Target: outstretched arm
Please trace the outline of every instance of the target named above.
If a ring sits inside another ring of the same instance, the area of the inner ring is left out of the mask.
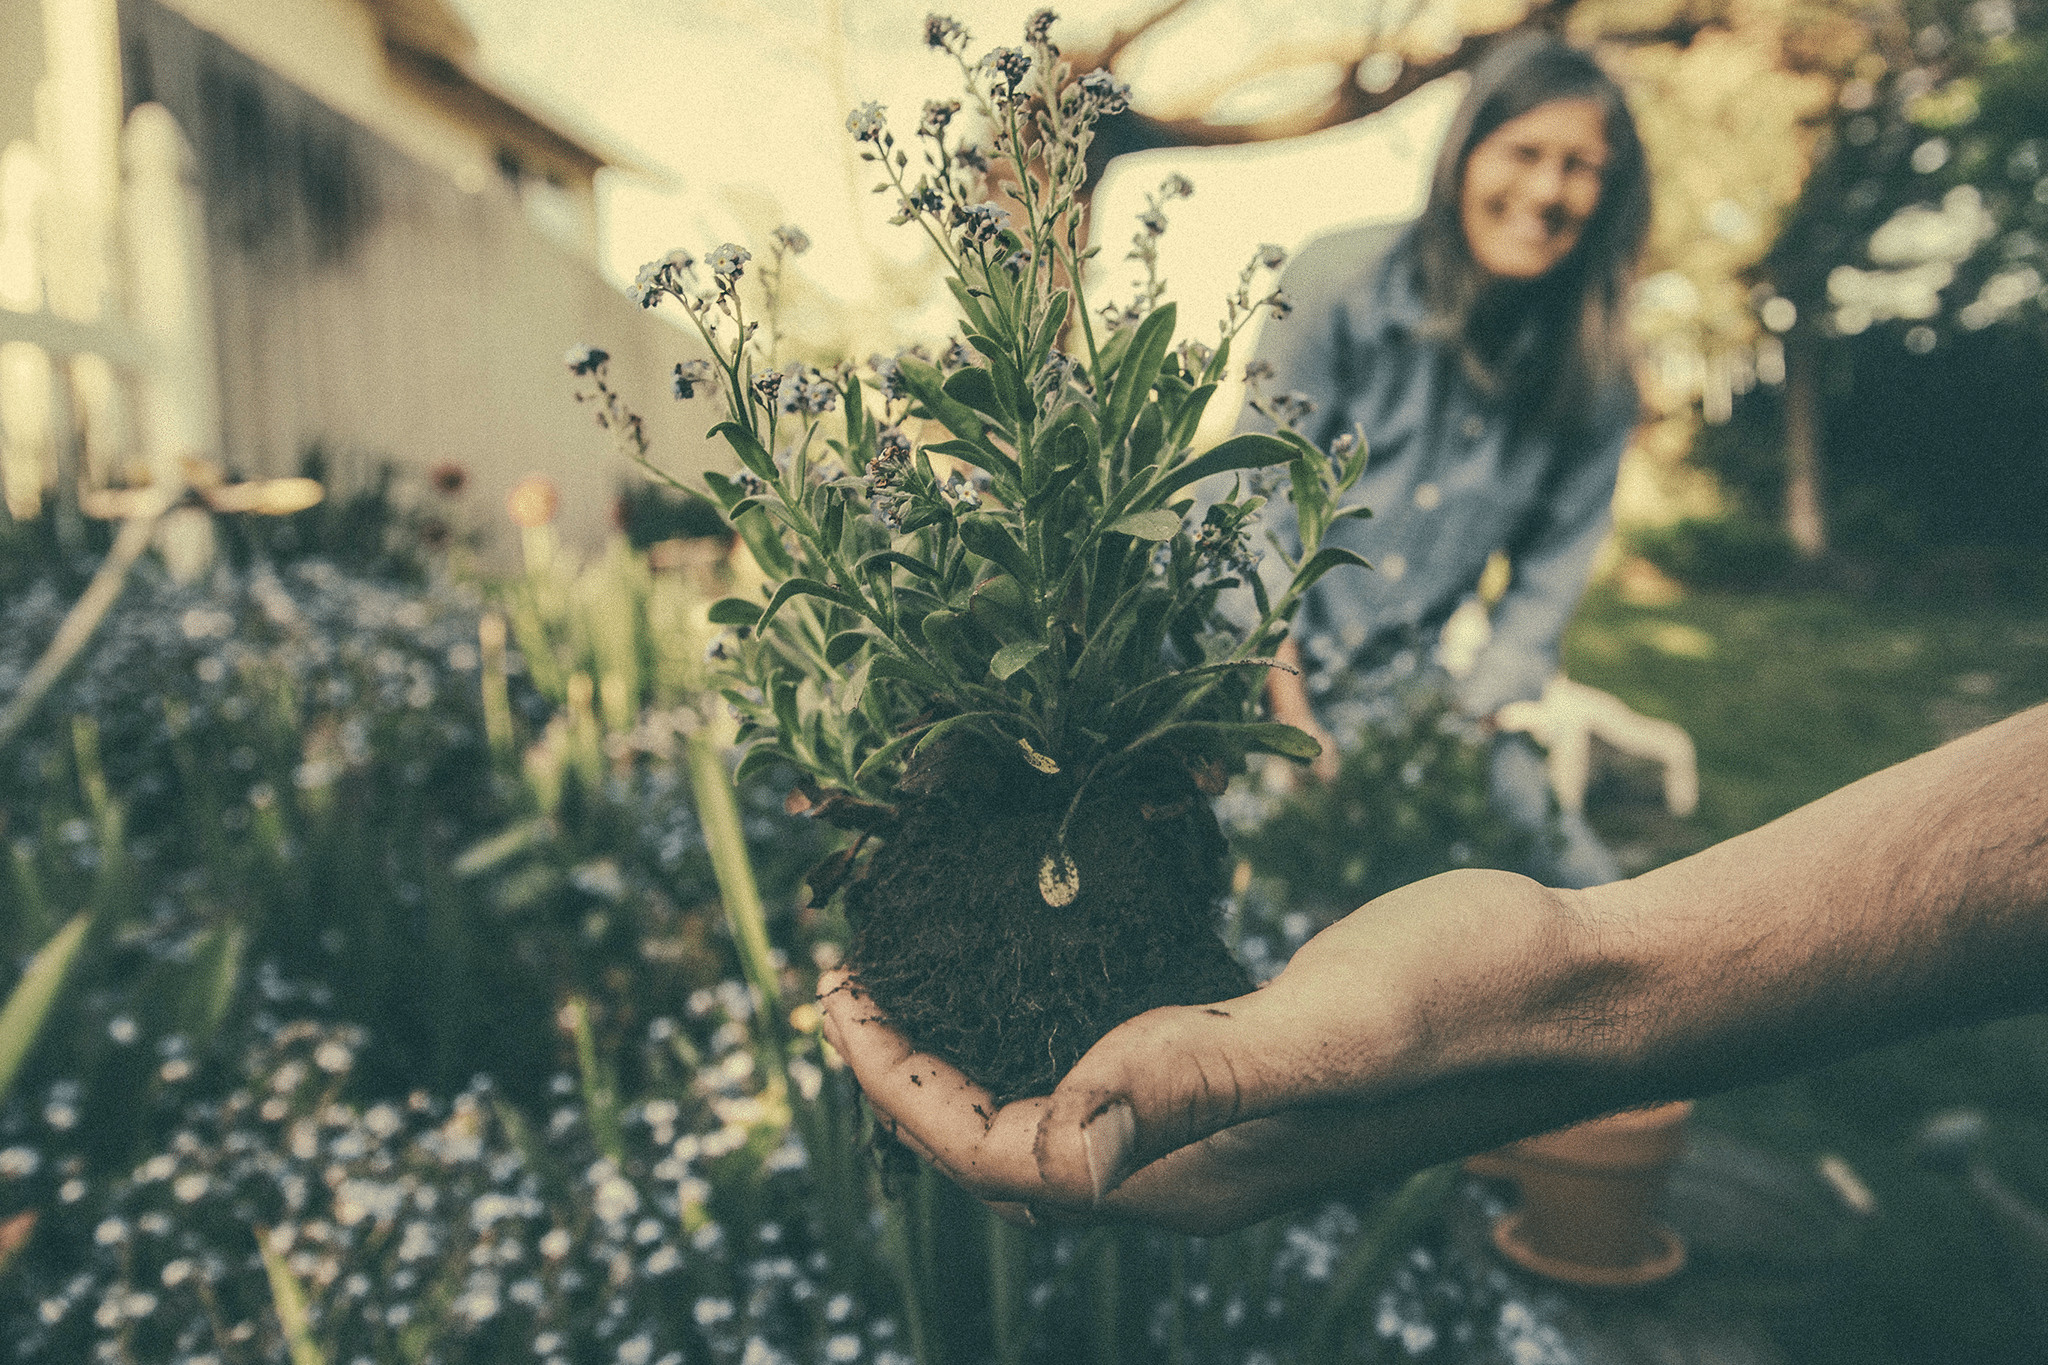
[[[1311,940],[1267,987],[1231,1002],[1154,1010],[1112,1031],[1046,1098],[1018,1102],[983,1120],[988,1100],[948,1066],[913,1052],[842,979],[828,981],[827,1029],[886,1122],[981,1198],[1051,1212],[1122,1214],[1207,1233],[1249,1222],[1308,1197],[1365,1184],[1618,1108],[1767,1080],[1911,1035],[2048,1006],[2048,707],[2040,707],[1856,783],[1759,829],[1636,879],[1585,891],[1551,891],[1509,873],[1450,872],[1379,898]]]

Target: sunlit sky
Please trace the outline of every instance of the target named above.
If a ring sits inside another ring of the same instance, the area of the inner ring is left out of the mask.
[[[867,192],[875,176],[852,156],[843,118],[859,102],[875,99],[906,129],[925,99],[958,93],[951,60],[924,47],[921,27],[932,0],[792,0],[772,6],[745,0],[454,0],[479,40],[478,62],[491,77],[601,140],[643,169],[608,173],[601,188],[605,268],[623,282],[643,262],[676,245],[700,249],[731,239],[758,249],[777,223],[797,223],[816,243],[801,265],[811,344],[853,353],[947,330],[951,309],[933,299],[936,272],[920,268],[921,234],[889,225],[884,199]],[[1332,225],[1413,213],[1457,89],[1455,81],[1429,88],[1385,114],[1339,130],[1256,148],[1161,151],[1125,158],[1113,167],[1096,200],[1095,221],[1106,267],[1090,291],[1098,303],[1126,293],[1136,268],[1119,261],[1145,190],[1177,170],[1196,183],[1196,196],[1174,207],[1161,261],[1188,336],[1210,336],[1237,269],[1262,241],[1293,247]],[[1207,7],[1201,27],[1168,36],[1131,75],[1141,96],[1210,53],[1249,50],[1263,6]],[[949,7],[974,33],[974,52],[1017,41],[1034,2],[969,0]],[[1062,6],[1055,37],[1072,43],[1133,8],[1097,2]],[[1340,4],[1307,7],[1329,23],[1359,22]]]

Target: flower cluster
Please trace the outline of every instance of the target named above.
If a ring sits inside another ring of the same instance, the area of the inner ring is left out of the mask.
[[[784,412],[814,418],[835,409],[839,396],[839,386],[815,367],[794,365],[783,375],[782,408]]]
[[[1123,113],[1129,108],[1130,86],[1105,70],[1099,69],[1085,74],[1080,78],[1079,87],[1082,96],[1091,102],[1100,116],[1111,116]]]
[[[956,19],[933,13],[927,16],[924,29],[924,38],[929,47],[957,55],[963,53],[970,38],[968,31]]]
[[[1139,262],[1145,272],[1143,278],[1135,283],[1136,293],[1133,301],[1125,305],[1104,305],[1103,315],[1113,326],[1136,321],[1152,311],[1164,293],[1165,285],[1158,273],[1159,241],[1169,226],[1164,206],[1169,202],[1190,197],[1194,191],[1192,183],[1178,172],[1168,175],[1154,191],[1147,192],[1145,207],[1138,214],[1139,231],[1132,237],[1132,248],[1124,259]]]
[[[1263,359],[1254,359],[1246,364],[1243,375],[1249,405],[1272,421],[1276,427],[1293,431],[1317,411],[1318,404],[1307,394],[1291,390],[1272,395],[1266,388],[1277,376],[1273,366]],[[1342,448],[1332,454],[1347,455],[1357,448],[1354,435]]]
[[[864,467],[864,488],[871,501],[873,515],[879,523],[892,527],[900,526],[902,519],[901,505],[905,500],[904,483],[911,470],[911,444],[899,427],[884,427],[878,435],[876,453]]]
[[[991,89],[999,101],[1006,102],[1016,99],[1020,90],[1032,67],[1033,56],[1023,49],[1015,47],[998,47],[989,51],[980,61],[978,69],[991,82]]]
[[[630,459],[644,459],[649,447],[642,418],[627,406],[622,395],[612,388],[607,376],[609,353],[586,344],[571,347],[565,356],[565,364],[572,375],[588,381],[588,387],[580,385],[573,391],[576,402],[592,404],[598,427],[611,432],[621,451]],[[637,296],[644,307],[653,307],[661,292],[669,287],[665,285],[658,289],[650,288]],[[678,396],[685,396],[682,369],[678,365],[674,383]],[[644,279],[652,267],[643,267],[641,274]],[[551,513],[534,524],[542,524],[552,517]]]
[[[710,386],[714,381],[714,374],[711,362],[701,359],[693,359],[675,363],[672,375],[672,393],[677,400],[687,400],[694,397],[698,389]]]
[[[1212,573],[1249,576],[1255,572],[1263,554],[1249,548],[1251,521],[1257,510],[1257,503],[1217,503],[1209,508],[1195,539],[1194,547],[1197,557]]]
[[[171,1140],[93,1198],[72,1197],[79,1214],[45,1236],[77,1239],[20,1264],[0,1303],[17,1359],[40,1362],[299,1358],[277,1286],[303,1300],[304,1339],[331,1361],[408,1359],[423,1340],[449,1365],[517,1359],[640,1362],[780,1359],[821,1349],[832,1360],[905,1361],[886,1299],[875,1313],[864,1268],[836,1269],[804,1202],[805,1151],[761,1097],[744,1026],[751,1007],[744,989],[730,981],[693,999],[692,1013],[715,1024],[693,1086],[599,1117],[561,1076],[554,1113],[534,1130],[482,1079],[446,1102],[416,1090],[407,1100],[358,1104],[341,1097],[366,1039],[350,1027],[258,1021],[237,1084],[219,1099],[191,1104]],[[0,1192],[32,1175],[41,1157],[21,1143],[0,1152]],[[670,1045],[683,1034],[673,1020],[649,1031]]]
[[[1287,252],[1275,244],[1261,244],[1240,271],[1233,291],[1226,299],[1226,326],[1230,326],[1264,308],[1273,319],[1283,319],[1292,312],[1292,305],[1282,289],[1275,287],[1260,297],[1253,298],[1252,283],[1260,271],[1277,272],[1286,264]]]
[[[1248,432],[1198,455],[1195,434],[1244,317],[1226,323],[1214,348],[1174,347],[1174,310],[1160,305],[1156,276],[1104,334],[1086,297],[1083,189],[1095,124],[1128,96],[1106,72],[1077,80],[1050,40],[1051,13],[1035,13],[1022,43],[970,60],[959,25],[934,19],[926,39],[956,59],[966,98],[926,103],[915,139],[899,146],[879,104],[857,106],[845,121],[861,158],[943,258],[962,322],[936,366],[904,354],[875,364],[875,394],[844,366],[832,377],[836,403],[807,375],[776,367],[775,280],[768,278],[768,345],[710,337],[726,379],[727,419],[717,427],[746,474],[705,476],[765,576],[759,590],[713,603],[711,620],[749,633],[730,642],[721,692],[742,718],[743,775],[778,755],[848,797],[830,808],[849,819],[895,819],[901,777],[925,728],[967,725],[992,743],[1021,742],[1075,773],[1074,807],[1096,771],[1117,771],[1147,745],[1208,747],[1190,762],[1228,768],[1255,747],[1303,757],[1314,741],[1292,728],[1255,722],[1256,674],[1308,582],[1358,557],[1320,540],[1363,461],[1317,465],[1291,480],[1305,533],[1286,588],[1270,599],[1254,575],[1258,626],[1235,634],[1217,604],[1229,576],[1255,564],[1240,527],[1255,505],[1232,490],[1205,530],[1190,529],[1186,516],[1205,477],[1299,462],[1298,442]],[[968,109],[1006,176],[984,183],[961,131]],[[1163,205],[1192,193],[1186,177],[1169,175],[1153,197],[1146,243],[1164,229]],[[845,414],[841,439],[818,435],[825,409]],[[1172,657],[1192,665],[1161,676]]]

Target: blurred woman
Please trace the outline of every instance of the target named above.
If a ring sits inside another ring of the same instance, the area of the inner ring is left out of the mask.
[[[1334,775],[1338,749],[1356,740],[1392,687],[1441,661],[1438,636],[1456,608],[1474,597],[1492,554],[1506,554],[1511,579],[1492,612],[1490,638],[1453,682],[1459,706],[1488,731],[1503,704],[1537,697],[1558,667],[1559,644],[1610,524],[1610,498],[1638,407],[1625,344],[1624,303],[1649,224],[1649,188],[1641,143],[1619,87],[1585,54],[1545,34],[1522,34],[1500,43],[1478,67],[1440,155],[1426,210],[1412,223],[1349,229],[1302,250],[1281,281],[1294,316],[1267,324],[1251,368],[1255,397],[1245,425],[1256,429],[1286,419],[1322,449],[1351,432],[1369,444],[1368,472],[1347,499],[1372,508],[1372,518],[1338,521],[1326,541],[1358,551],[1375,570],[1329,574],[1310,591],[1283,653],[1303,674],[1271,673],[1272,711],[1326,740],[1318,774]],[[1547,829],[1552,809],[1541,754],[1522,736],[1498,735],[1492,759],[1493,800],[1506,816],[1533,830]],[[1558,885],[1594,885],[1619,875],[1612,858],[1579,818],[1566,814],[1563,848],[1529,871]],[[1294,534],[1290,510],[1277,504],[1273,528],[1285,542]]]

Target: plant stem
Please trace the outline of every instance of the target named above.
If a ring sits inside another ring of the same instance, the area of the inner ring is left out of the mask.
[[[742,823],[730,773],[708,727],[700,724],[684,741],[699,823],[703,829],[725,915],[748,980],[760,997],[760,1009],[766,1017],[763,1042],[774,1085],[787,1095],[786,1022],[765,922],[765,913],[745,843]]]
[[[1113,1231],[1102,1243],[1092,1284],[1095,1299],[1093,1319],[1096,1355],[1099,1365],[1119,1365],[1119,1240]]]
[[[1343,1324],[1358,1320],[1366,1310],[1362,1297],[1377,1290],[1412,1243],[1421,1226],[1444,1206],[1459,1179],[1458,1163],[1449,1163],[1414,1174],[1380,1206],[1370,1225],[1332,1279],[1330,1290],[1302,1336],[1302,1360],[1327,1360],[1335,1357]]]
[[[1028,1260],[1024,1233],[1001,1218],[984,1212],[988,1233],[990,1294],[992,1327],[997,1365],[1019,1365],[1027,1343],[1019,1300]]]
[[[5,748],[27,721],[40,701],[87,643],[123,588],[129,570],[147,547],[158,520],[169,501],[160,498],[156,506],[123,522],[110,550],[77,602],[70,609],[49,645],[0,712],[0,750]]]
[[[626,1165],[616,1089],[597,1055],[587,1002],[582,995],[573,995],[566,1004],[585,1102],[588,1109],[592,1131],[599,1149],[622,1169]]]
[[[81,912],[37,951],[0,1012],[0,1098],[4,1098],[26,1056],[37,1039],[93,922],[92,911]]]

